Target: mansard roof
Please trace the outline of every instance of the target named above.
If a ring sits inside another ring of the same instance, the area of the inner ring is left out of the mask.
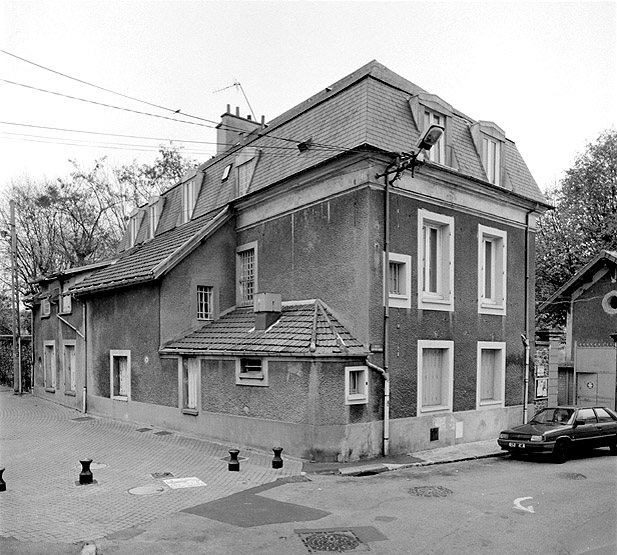
[[[282,309],[279,319],[266,330],[255,330],[255,314],[252,307],[244,307],[236,308],[218,319],[208,323],[201,328],[179,339],[169,342],[161,348],[162,353],[209,355],[298,356],[365,356],[369,353],[365,348],[338,320],[327,305],[318,299],[300,301],[287,301],[282,303]]]

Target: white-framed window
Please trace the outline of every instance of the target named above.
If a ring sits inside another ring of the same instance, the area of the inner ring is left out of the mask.
[[[43,359],[44,373],[44,383],[45,389],[55,391],[56,387],[56,352],[55,341],[44,341],[43,345],[44,353]]]
[[[505,402],[505,372],[506,342],[491,342],[479,341],[477,345],[477,408],[488,407],[503,407]]]
[[[150,198],[148,208],[148,239],[154,239],[158,225],[160,218],[162,207],[162,199],[158,196],[154,196]]]
[[[189,222],[192,217],[196,203],[199,191],[199,187],[197,179],[191,179],[181,184],[181,198],[182,204],[181,223]]]
[[[197,309],[197,313],[196,315],[198,320],[213,320],[213,286],[197,285],[197,289],[196,293],[197,297],[196,301]]]
[[[388,253],[388,271],[385,275],[384,281],[387,287],[388,303],[390,307],[399,308],[411,308],[411,256],[394,253]],[[384,256],[384,268],[385,266],[385,254]]]
[[[229,177],[233,164],[229,164],[224,168],[221,180],[222,182],[226,181]]]
[[[129,217],[128,228],[128,248],[135,246],[138,233],[139,229],[139,215],[138,211],[134,211]]]
[[[63,345],[63,365],[64,371],[65,391],[74,392],[76,391],[76,341],[65,341]]]
[[[439,412],[451,412],[453,405],[453,376],[454,342],[442,340],[418,340],[417,366],[418,370],[418,398],[417,411],[418,415]]]
[[[110,350],[110,388],[111,398],[117,400],[126,401],[130,400],[131,364],[131,350]]]
[[[420,209],[418,215],[418,308],[428,310],[454,311],[454,296],[453,292],[454,280],[454,218]]]
[[[257,242],[252,242],[237,248],[237,261],[236,266],[238,290],[237,291],[237,303],[240,305],[249,305],[253,303],[254,296],[257,291]]]
[[[368,375],[368,366],[354,366],[345,368],[345,405],[365,404],[368,403],[369,392]]]
[[[179,364],[181,400],[181,408],[183,413],[197,415],[201,404],[201,359],[194,357],[179,357]]]
[[[482,139],[482,158],[487,176],[489,182],[500,186],[501,160],[501,142],[493,138],[483,134]]]
[[[507,271],[507,232],[479,224],[478,229],[478,309],[479,313],[505,315],[506,311]]]
[[[41,300],[41,318],[45,318],[50,316],[51,312],[51,303],[49,298],[46,298]]]
[[[242,357],[237,359],[236,360],[236,385],[262,386],[268,386],[268,360],[256,357]]]
[[[446,161],[445,150],[445,132],[437,142],[426,154],[426,155],[430,161],[445,165]],[[439,125],[445,129],[446,123],[446,117],[442,114],[436,112],[427,108],[424,108],[424,132],[432,125]]]
[[[70,293],[63,293],[61,296],[60,300],[61,306],[61,313],[64,314],[70,314],[72,311],[72,297]]]

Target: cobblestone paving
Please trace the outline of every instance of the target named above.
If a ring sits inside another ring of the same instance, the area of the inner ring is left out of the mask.
[[[271,469],[272,454],[236,447],[247,460],[242,461],[240,472],[229,472],[222,458],[228,456],[229,447],[176,434],[154,435],[160,429],[144,432],[136,431],[144,425],[95,417],[88,421],[77,421],[81,413],[29,395],[17,396],[4,390],[0,395],[0,467],[5,467],[4,478],[8,488],[0,494],[0,535],[25,541],[74,543],[78,541],[101,538],[108,534],[157,519],[186,508],[224,497],[284,477],[301,474],[301,461],[285,459],[284,469]],[[173,489],[150,474],[170,472],[177,478],[195,477],[208,485],[200,487]],[[92,470],[96,484],[76,486],[81,469],[79,461],[88,458],[93,459]],[[131,495],[128,490],[146,486],[163,487],[163,492],[150,495]]]

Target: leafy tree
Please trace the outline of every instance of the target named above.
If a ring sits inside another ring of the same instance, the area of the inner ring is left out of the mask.
[[[558,186],[547,192],[554,205],[555,209],[547,212],[539,219],[536,240],[536,296],[539,302],[546,300],[602,249],[617,250],[617,131],[613,128],[603,132],[594,143],[588,144],[585,152],[577,156],[572,167],[568,170]],[[555,307],[551,311],[538,315],[538,326],[561,326],[565,321],[565,307]]]
[[[128,215],[133,209],[177,182],[187,170],[195,165],[195,161],[184,159],[178,147],[162,145],[153,165],[134,163],[112,168],[104,157],[95,161],[92,167],[85,168],[72,161],[74,168],[69,177],[55,180],[43,178],[36,180],[27,176],[14,181],[0,202],[0,225],[2,229],[0,249],[5,260],[10,260],[9,209],[9,199],[14,200],[16,209],[17,248],[20,290],[24,296],[33,292],[31,283],[34,279],[70,268],[87,264],[112,256],[124,232]],[[10,283],[9,267],[0,269],[0,280]]]

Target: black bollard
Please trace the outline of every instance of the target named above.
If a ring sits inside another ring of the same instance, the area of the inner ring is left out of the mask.
[[[283,451],[283,447],[276,447],[272,449],[274,453],[274,456],[272,462],[272,468],[275,469],[279,469],[283,467],[283,460],[281,456],[281,452]]]
[[[233,450],[229,450],[230,458],[228,466],[228,470],[231,471],[239,471],[240,469],[240,464],[238,460],[238,456],[240,451],[236,449],[231,449]]]
[[[6,484],[4,480],[3,481],[3,476],[2,476],[5,470],[4,466],[3,468],[0,468],[0,491],[6,491]]]
[[[82,465],[82,470],[79,476],[79,484],[82,485],[89,484],[93,483],[93,475],[90,469],[90,466],[93,461],[90,459],[86,459],[84,460],[80,460],[80,464]]]

